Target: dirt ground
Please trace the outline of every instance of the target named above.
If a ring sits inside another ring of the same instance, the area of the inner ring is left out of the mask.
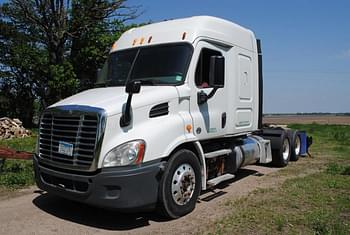
[[[310,124],[314,123],[321,124],[333,124],[346,125],[350,125],[350,116],[346,116],[326,115],[283,115],[279,116],[278,115],[274,116],[266,116],[262,119],[264,123],[275,124]]]
[[[284,170],[280,171],[280,168],[275,168],[255,165],[243,168],[237,173],[236,178],[224,185],[220,185],[214,190],[205,192],[201,195],[194,211],[188,215],[176,220],[172,220],[168,221],[161,218],[154,213],[132,214],[122,214],[92,207],[52,196],[38,190],[34,187],[28,190],[24,195],[5,199],[4,196],[0,201],[0,234],[107,234],[111,233],[116,234],[191,234],[204,232],[203,229],[212,224],[216,220],[221,218],[229,212],[224,203],[247,195],[256,189],[276,187],[282,183],[288,178],[301,175],[294,169],[299,169],[303,166],[310,168],[310,159],[304,158],[296,163],[292,163]],[[305,174],[305,170],[301,171]]]

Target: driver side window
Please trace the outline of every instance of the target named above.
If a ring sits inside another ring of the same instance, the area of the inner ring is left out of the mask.
[[[218,51],[206,48],[202,48],[198,61],[197,66],[195,73],[195,82],[197,87],[202,88],[209,88],[209,76],[210,64],[210,60],[211,56],[222,56],[222,53]]]

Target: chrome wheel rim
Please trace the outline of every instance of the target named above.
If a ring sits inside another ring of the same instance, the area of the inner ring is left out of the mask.
[[[172,196],[175,203],[179,205],[184,205],[188,203],[192,197],[194,192],[195,186],[195,174],[193,169],[190,165],[186,163],[181,165],[176,169],[172,178],[171,187]]]
[[[300,138],[301,137],[297,136],[295,142],[295,153],[297,157],[300,153],[301,145],[301,143]]]
[[[289,142],[287,138],[285,138],[283,142],[283,158],[286,162],[289,158],[290,148],[290,146]]]

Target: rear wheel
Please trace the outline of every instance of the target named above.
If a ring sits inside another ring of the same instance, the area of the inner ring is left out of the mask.
[[[288,133],[289,134],[289,138],[291,142],[291,153],[290,160],[293,161],[297,161],[299,158],[301,146],[301,141],[297,131],[290,130]]]
[[[271,143],[272,157],[272,163],[274,166],[281,167],[287,166],[289,162],[291,154],[291,143],[289,138],[285,130],[281,129],[265,129],[264,131],[263,129],[263,134],[264,138],[269,139]]]
[[[201,189],[201,173],[199,160],[194,153],[188,150],[179,150],[171,156],[161,180],[159,194],[159,209],[162,214],[170,218],[177,218],[186,214],[194,210],[197,199]]]
[[[283,162],[287,162],[287,165],[290,158],[290,142],[288,138],[284,138],[282,146],[282,154]]]

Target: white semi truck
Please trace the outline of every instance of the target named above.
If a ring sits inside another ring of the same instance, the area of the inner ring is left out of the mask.
[[[253,32],[238,25],[216,17],[199,16],[151,24],[126,31],[113,46],[106,63],[100,72],[98,80],[99,88],[88,90],[67,98],[47,108],[41,116],[39,137],[34,162],[37,186],[50,193],[70,199],[101,207],[126,211],[134,211],[157,208],[170,218],[176,218],[193,211],[200,192],[232,178],[239,168],[248,164],[267,163],[282,167],[299,155],[301,143],[298,134],[289,135],[284,129],[268,129],[262,127],[262,74],[260,41],[255,38]]]

